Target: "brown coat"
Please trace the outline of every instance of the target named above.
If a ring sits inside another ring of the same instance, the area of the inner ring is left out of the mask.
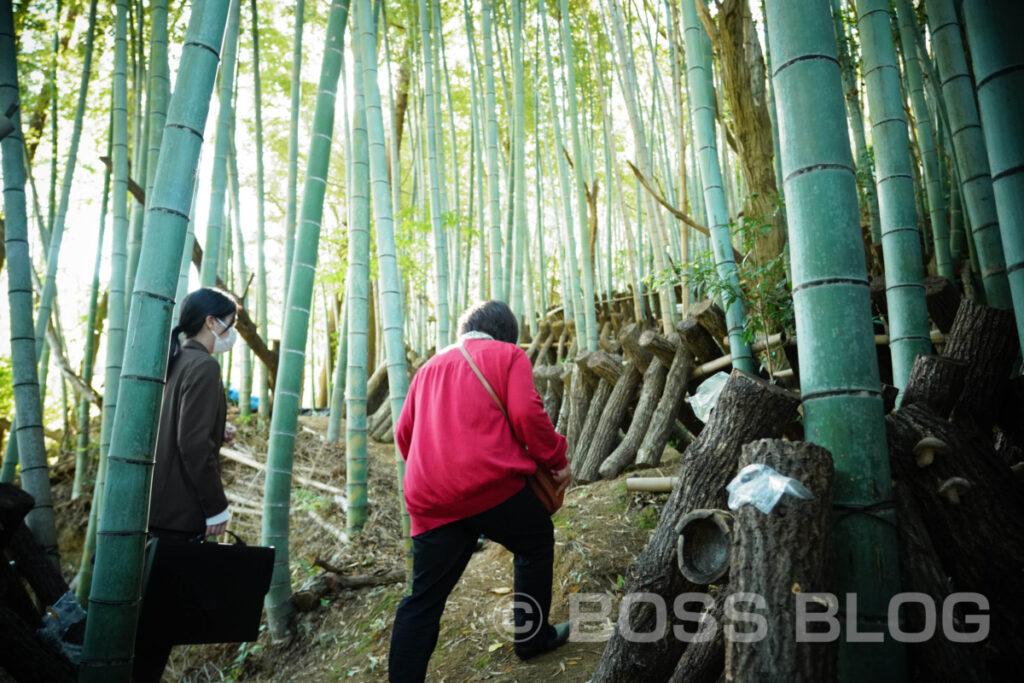
[[[149,528],[199,533],[205,530],[206,519],[222,512],[228,507],[222,484],[219,451],[224,435],[226,404],[218,363],[202,344],[193,340],[184,344],[168,376],[164,390],[156,450],[149,520]]]

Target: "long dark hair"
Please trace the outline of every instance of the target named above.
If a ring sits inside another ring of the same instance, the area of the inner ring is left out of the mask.
[[[506,303],[499,300],[490,300],[475,304],[462,313],[458,322],[458,331],[459,335],[472,331],[484,332],[497,340],[509,343],[517,343],[519,336],[518,324],[515,316]]]
[[[179,335],[183,333],[188,337],[192,337],[199,333],[205,323],[206,316],[212,316],[224,320],[227,316],[236,314],[237,306],[234,300],[224,292],[214,288],[204,287],[190,293],[184,297],[181,302],[178,324],[171,330],[167,369],[168,374],[181,349]]]

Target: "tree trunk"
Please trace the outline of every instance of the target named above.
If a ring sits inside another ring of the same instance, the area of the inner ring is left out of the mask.
[[[668,369],[662,362],[654,358],[648,365],[643,377],[641,393],[630,425],[625,437],[599,467],[600,476],[607,479],[616,477],[635,460],[637,451],[648,429],[657,404],[663,393]]]
[[[667,366],[671,365],[675,356],[678,344],[678,339],[674,338],[671,340],[667,339],[659,334],[654,330],[647,330],[640,335],[639,343],[640,347],[651,353]]]
[[[615,447],[621,425],[627,414],[628,407],[635,399],[642,377],[634,362],[630,359],[615,385],[599,419],[586,451],[578,449],[577,458],[582,460],[578,475],[574,474],[574,479],[584,483],[596,480],[600,466]],[[579,457],[585,453],[585,457]]]
[[[702,619],[706,616],[713,620],[708,622],[716,626],[713,636],[704,640],[688,643],[668,683],[716,683],[725,673],[725,646],[722,628],[724,621],[724,601],[730,590],[729,584],[719,586],[713,596],[714,604],[702,613]]]
[[[1005,397],[1011,370],[1019,350],[1013,312],[988,307],[965,298],[961,302],[956,318],[946,339],[945,356],[967,362],[969,366],[963,391],[954,409],[954,419],[973,418],[982,429],[991,427]]]
[[[387,366],[387,361],[380,364],[367,382],[367,414],[372,415],[376,413],[386,401],[388,397],[389,389]]]
[[[684,400],[689,377],[693,370],[693,357],[687,348],[680,342],[675,334],[673,340],[676,344],[676,351],[667,375],[664,390],[650,422],[648,430],[637,452],[637,463],[642,465],[657,466],[671,431],[675,424],[676,417]]]
[[[1018,585],[1024,560],[1024,505],[1017,486],[994,450],[990,437],[969,422],[951,423],[918,404],[904,407],[887,417],[889,449],[893,477],[900,482],[919,509],[926,528],[945,570],[959,591],[973,591],[990,596],[991,632],[985,648],[994,650],[993,670],[996,680],[1012,680],[1019,674],[1019,653],[1024,650],[1024,594],[1017,590],[1001,591],[998,587]],[[933,463],[926,467],[918,467],[912,454],[914,446],[925,436],[936,437],[947,445],[946,451],[935,456]],[[956,504],[937,491],[953,477],[967,480],[970,489],[961,494]]]
[[[694,356],[696,362],[705,363],[721,357],[723,353],[710,333],[692,316],[688,316],[676,326],[682,341]]]
[[[568,398],[569,403],[564,434],[568,443],[567,453],[571,454],[575,453],[576,444],[581,434],[593,393],[593,389],[587,382],[583,371],[578,362],[572,364]]]
[[[903,393],[901,405],[905,406],[920,403],[926,406],[942,417],[948,417],[963,391],[965,379],[970,366],[965,362],[937,355],[922,355],[917,356],[906,387]]]
[[[925,277],[926,300],[929,316],[941,332],[948,333],[952,327],[960,302],[961,296],[954,283],[945,277],[935,276]]]
[[[740,469],[751,464],[764,464],[804,484],[815,498],[806,501],[786,494],[767,515],[748,503],[735,512],[731,553],[730,591],[761,595],[766,603],[766,610],[757,609],[767,619],[767,636],[757,642],[742,642],[737,638],[725,639],[726,680],[739,682],[784,681],[815,683],[836,680],[836,642],[821,643],[800,642],[797,631],[798,594],[812,592],[824,592],[831,589],[833,464],[831,454],[822,447],[806,442],[792,442],[764,439],[743,446],[738,465]],[[751,630],[734,626],[738,633]]]
[[[724,313],[718,305],[713,300],[705,300],[695,304],[690,307],[690,313],[695,320],[711,334],[718,343],[724,348],[724,341],[727,337],[727,326]]]
[[[923,520],[921,511],[905,485],[896,483],[893,492],[899,526],[901,579],[904,590],[925,593],[938,605],[942,605],[951,592],[948,575],[942,565]],[[968,683],[984,683],[991,680],[988,674],[983,646],[977,644],[953,643],[941,634],[918,643],[908,644],[907,651],[910,667],[910,681],[934,681],[947,680]],[[904,629],[912,633],[921,633],[926,625],[923,606],[911,602],[906,605]]]
[[[610,398],[615,385],[604,379],[600,379],[596,388],[593,393],[588,406],[585,419],[570,458],[570,463],[574,480],[582,481],[583,469],[591,442],[591,437],[597,430],[606,405]]]
[[[625,593],[644,592],[659,594],[669,605],[680,593],[702,589],[686,581],[678,570],[676,556],[676,522],[686,513],[697,508],[724,508],[726,504],[725,486],[735,475],[738,451],[742,445],[758,438],[779,437],[785,425],[795,418],[799,399],[789,392],[750,375],[734,370],[703,433],[685,452],[679,472],[679,479],[661,513],[658,525],[651,541],[626,572]],[[629,642],[617,631],[607,643],[603,656],[592,679],[595,683],[635,680],[667,680],[675,667],[686,644],[676,639],[670,628],[659,640],[650,643]],[[642,602],[629,617],[634,633],[650,633],[657,621],[653,605]]]

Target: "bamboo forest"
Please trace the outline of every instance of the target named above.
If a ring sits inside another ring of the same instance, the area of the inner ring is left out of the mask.
[[[3,196],[0,236],[0,534],[0,681],[448,681],[927,683],[1019,681],[1024,623],[1024,2],[1017,0],[195,0],[0,0],[0,138]]]

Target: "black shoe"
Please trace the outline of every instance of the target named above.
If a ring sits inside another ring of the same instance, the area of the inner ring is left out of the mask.
[[[569,640],[570,632],[570,622],[562,622],[552,627],[553,632],[543,644],[531,646],[523,645],[515,645],[515,654],[522,660],[527,660],[534,657],[551,651],[559,647]]]

